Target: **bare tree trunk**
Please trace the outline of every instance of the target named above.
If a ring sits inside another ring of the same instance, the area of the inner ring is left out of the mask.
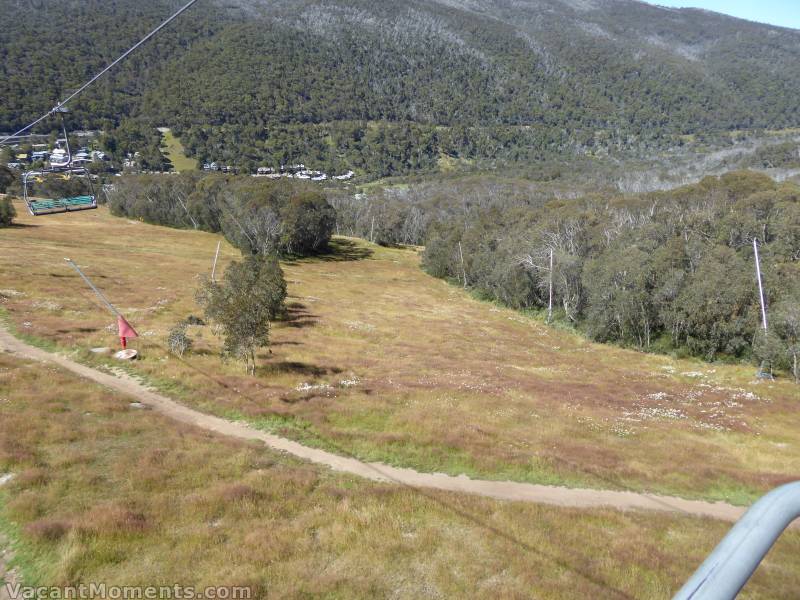
[[[463,253],[462,246],[460,240],[458,245],[459,247],[460,261],[462,270],[463,282],[463,286],[466,290],[467,285],[467,281],[464,263]]]

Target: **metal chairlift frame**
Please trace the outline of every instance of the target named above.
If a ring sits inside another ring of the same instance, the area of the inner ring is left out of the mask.
[[[96,196],[93,184],[88,170],[83,167],[73,167],[68,169],[46,170],[27,171],[23,173],[23,198],[31,215],[36,216],[93,209],[97,208]],[[37,200],[29,196],[30,178],[58,175],[72,175],[85,178],[89,189],[89,195],[52,199]]]
[[[97,208],[96,195],[89,171],[84,167],[73,167],[72,162],[72,156],[63,115],[68,110],[62,107],[57,110],[61,119],[62,130],[64,137],[68,162],[66,167],[45,168],[40,170],[25,171],[22,178],[23,198],[31,215],[36,216],[93,209]],[[89,194],[81,196],[52,199],[36,200],[29,196],[30,179],[54,174],[73,175],[86,178]]]

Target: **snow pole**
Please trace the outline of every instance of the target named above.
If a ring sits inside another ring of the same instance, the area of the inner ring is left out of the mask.
[[[212,283],[215,283],[215,276],[217,264],[218,259],[220,250],[221,240],[219,240],[217,245],[215,254],[212,267],[211,278]]]
[[[762,317],[762,326],[766,334],[768,328],[767,315],[766,308],[760,263],[760,259],[758,249],[758,240],[754,237],[753,244],[757,279]]]

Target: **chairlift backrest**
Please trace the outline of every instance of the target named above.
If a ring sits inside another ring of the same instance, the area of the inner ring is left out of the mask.
[[[55,170],[27,171],[23,174],[23,198],[31,215],[36,216],[92,209],[98,208],[91,176],[86,168],[75,168]],[[67,195],[54,198],[39,198],[31,195],[32,181],[43,184],[47,179],[53,177],[70,180],[74,177],[84,179],[87,194]]]

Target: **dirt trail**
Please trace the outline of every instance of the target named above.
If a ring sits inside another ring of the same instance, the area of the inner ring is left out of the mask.
[[[10,600],[11,597],[7,586],[15,586],[18,582],[17,574],[15,570],[8,567],[8,563],[12,557],[11,551],[8,547],[8,541],[0,534],[0,600]]]
[[[19,583],[18,575],[16,569],[12,569],[9,565],[13,557],[9,542],[2,532],[0,532],[0,600],[10,600],[9,585],[13,586]],[[0,473],[0,485],[9,480],[4,478]]]
[[[568,488],[507,481],[474,480],[464,476],[453,476],[437,473],[421,473],[411,469],[399,468],[379,463],[367,463],[359,460],[304,446],[296,442],[252,428],[243,423],[229,421],[194,410],[150,390],[134,379],[124,374],[111,375],[80,364],[58,354],[50,353],[20,341],[0,327],[0,349],[13,353],[23,358],[55,364],[109,388],[134,398],[169,418],[221,434],[241,439],[261,441],[269,447],[338,471],[353,474],[370,480],[395,483],[415,488],[425,488],[467,493],[505,500],[533,502],[564,507],[583,508],[607,507],[624,510],[648,510],[669,511],[730,521],[737,520],[746,509],[721,502],[712,503],[658,495],[619,491]]]

